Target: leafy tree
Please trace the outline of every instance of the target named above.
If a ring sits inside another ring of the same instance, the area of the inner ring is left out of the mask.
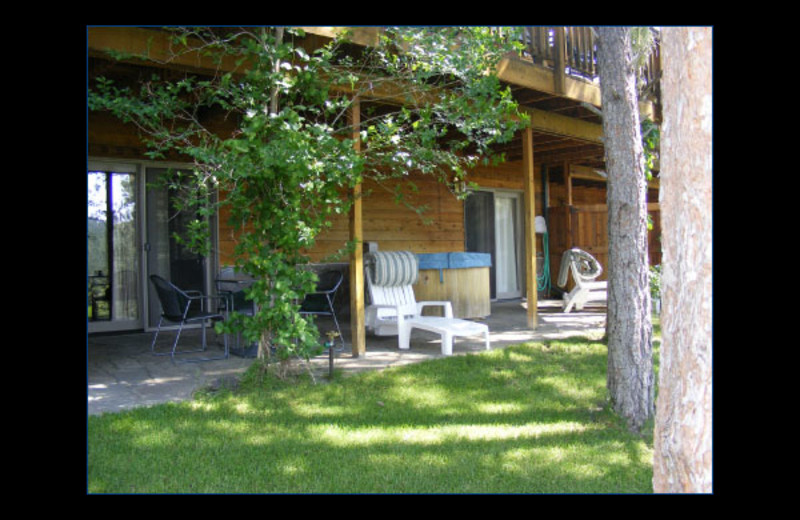
[[[99,77],[89,92],[89,109],[108,111],[140,128],[153,158],[176,152],[192,161],[191,196],[183,198],[183,209],[199,214],[184,241],[197,251],[208,247],[208,219],[202,218],[228,205],[231,225],[240,233],[235,252],[237,267],[257,280],[248,292],[259,308],[254,317],[239,316],[228,325],[242,331],[249,341],[259,341],[260,358],[274,350],[282,361],[294,356],[308,357],[319,347],[316,327],[298,314],[298,302],[315,284],[315,274],[300,267],[308,261],[304,253],[330,224],[332,215],[347,213],[352,203],[352,188],[368,178],[396,192],[399,201],[411,170],[432,175],[455,190],[478,160],[492,159],[491,144],[509,140],[527,119],[519,113],[508,89],[503,89],[493,72],[500,57],[519,50],[514,31],[482,27],[386,28],[375,46],[365,48],[348,45],[346,33],[312,52],[301,45],[303,32],[288,28],[171,28],[175,55],[196,52],[219,66],[213,76],[163,74],[133,87],[119,86],[110,78]],[[362,143],[357,152],[347,115],[355,97],[385,102],[364,113],[358,138]],[[210,110],[222,110],[236,129],[225,136],[208,129],[202,116]],[[212,194],[218,190],[225,195],[215,201]]]

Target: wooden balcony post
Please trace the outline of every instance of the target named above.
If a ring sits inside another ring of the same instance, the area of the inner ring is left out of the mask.
[[[349,217],[349,238],[355,245],[350,257],[350,293],[352,355],[356,357],[365,354],[365,323],[363,249],[362,192],[361,183],[352,190],[353,202]],[[350,121],[353,131],[354,146],[357,152],[361,150],[360,131],[360,98],[354,97],[349,114]]]
[[[565,86],[566,74],[565,70],[566,64],[566,48],[565,27],[559,26],[554,28],[554,89],[557,94],[563,94],[565,91]]]
[[[535,330],[538,324],[538,318],[537,309],[538,305],[536,251],[535,216],[535,189],[533,143],[532,128],[525,128],[522,141],[523,147],[524,203],[525,209],[524,213],[525,251],[527,311],[527,326]]]

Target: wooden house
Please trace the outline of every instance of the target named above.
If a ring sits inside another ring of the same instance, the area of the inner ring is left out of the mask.
[[[390,196],[367,185],[360,188],[369,195],[359,201],[348,218],[342,217],[317,243],[310,255],[316,262],[354,238],[384,250],[408,250],[418,253],[483,251],[492,254],[491,299],[528,298],[528,325],[535,328],[538,296],[536,286],[537,259],[542,268],[545,235],[535,233],[534,218],[541,215],[546,221],[550,271],[554,286],[562,252],[571,247],[586,249],[605,265],[608,251],[603,136],[599,110],[601,102],[592,32],[586,27],[527,27],[525,55],[505,58],[498,67],[499,80],[511,87],[515,99],[530,116],[532,124],[503,149],[508,161],[501,165],[477,167],[468,177],[480,187],[462,203],[434,180],[415,178],[420,190],[413,202],[429,207],[425,222],[415,213],[391,202]],[[215,246],[212,258],[199,257],[174,240],[172,233],[186,224],[178,218],[167,218],[170,201],[168,192],[152,183],[164,168],[183,166],[179,161],[150,161],[135,128],[104,113],[89,111],[88,116],[88,234],[89,332],[152,328],[157,321],[158,305],[145,282],[152,273],[167,273],[177,285],[210,291],[218,268],[232,263],[233,237],[224,214],[213,220]],[[129,27],[89,27],[88,32],[88,81],[101,75],[134,82],[149,70],[134,59],[118,61],[108,58],[107,51],[164,53],[169,45],[166,36],[156,29]],[[359,249],[349,259],[353,353],[364,352],[363,311],[363,251]],[[659,120],[657,89],[659,62],[657,51],[643,76],[653,96],[640,102],[641,117]],[[658,202],[658,180],[651,182],[649,211],[654,225],[650,237],[650,264],[660,264]],[[172,61],[160,74],[202,72],[208,65],[195,55]],[[339,28],[305,27],[310,45],[321,44],[336,34]],[[359,45],[371,45],[381,28],[357,28],[352,39]],[[228,122],[211,114],[206,124],[225,133]]]

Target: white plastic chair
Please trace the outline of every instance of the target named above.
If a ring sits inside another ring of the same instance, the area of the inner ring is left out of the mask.
[[[575,248],[563,252],[559,273],[558,284],[562,288],[566,286],[568,276],[570,272],[575,283],[574,288],[563,296],[563,307],[565,313],[569,313],[573,307],[580,311],[588,301],[607,301],[607,281],[593,281],[603,273],[602,265],[587,251]]]
[[[453,318],[452,304],[448,301],[416,301],[412,286],[416,282],[418,274],[418,265],[416,256],[407,250],[399,252],[377,252],[367,255],[366,281],[371,303],[365,310],[365,321],[367,329],[379,336],[398,335],[398,345],[400,349],[409,349],[411,329],[417,328],[436,333],[442,337],[442,355],[451,355],[454,336],[472,336],[482,334],[485,340],[486,350],[490,348],[488,325],[465,320]],[[422,312],[426,306],[441,306],[444,310],[444,317],[421,316]]]

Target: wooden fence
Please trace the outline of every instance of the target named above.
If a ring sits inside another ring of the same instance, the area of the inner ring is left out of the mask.
[[[552,285],[556,288],[562,255],[565,250],[575,247],[585,250],[594,256],[603,267],[604,271],[599,280],[606,280],[609,248],[608,233],[608,210],[605,204],[552,207],[548,208],[548,228],[550,267]],[[652,222],[652,228],[648,234],[648,253],[650,265],[657,265],[661,263],[661,245],[660,238],[661,232],[660,207],[659,203],[649,203],[648,214]]]

